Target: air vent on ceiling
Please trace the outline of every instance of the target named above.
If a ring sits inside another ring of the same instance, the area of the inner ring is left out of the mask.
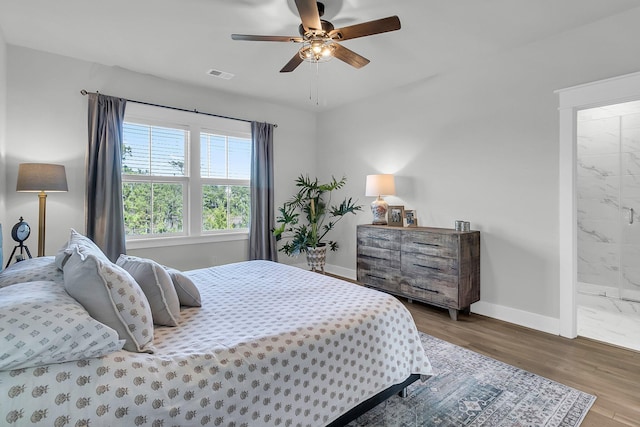
[[[234,74],[214,69],[211,69],[206,73],[212,76],[228,80],[234,77]]]

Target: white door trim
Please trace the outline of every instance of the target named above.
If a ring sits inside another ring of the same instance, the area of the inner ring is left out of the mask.
[[[576,312],[577,252],[576,189],[576,112],[582,109],[637,100],[640,99],[640,72],[594,82],[555,91],[559,94],[560,139],[559,144],[559,278],[560,287],[559,291],[560,335],[569,338],[577,337]]]

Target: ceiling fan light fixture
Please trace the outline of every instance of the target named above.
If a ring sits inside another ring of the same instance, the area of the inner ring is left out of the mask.
[[[305,61],[317,63],[320,62],[325,62],[329,60],[333,57],[336,46],[332,39],[312,39],[304,42],[302,47],[299,50],[299,56]]]

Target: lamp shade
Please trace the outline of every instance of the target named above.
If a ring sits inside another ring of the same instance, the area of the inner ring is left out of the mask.
[[[16,191],[21,192],[39,192],[43,191],[52,192],[67,192],[68,190],[65,169],[64,165],[36,163],[23,163],[19,165]]]
[[[395,195],[395,185],[394,176],[391,174],[378,174],[376,175],[367,175],[366,180],[365,195],[368,196]]]

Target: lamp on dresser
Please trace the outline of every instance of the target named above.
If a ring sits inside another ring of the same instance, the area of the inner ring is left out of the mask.
[[[16,192],[38,192],[39,202],[38,243],[38,256],[44,256],[45,252],[46,202],[47,192],[67,192],[68,190],[65,169],[64,165],[37,163],[23,163],[19,165]]]
[[[388,204],[382,198],[383,195],[395,195],[395,185],[394,176],[391,174],[379,174],[375,175],[367,175],[365,193],[366,196],[378,197],[371,205],[373,220],[372,224],[377,225],[386,225],[387,221],[386,216],[388,208]]]

